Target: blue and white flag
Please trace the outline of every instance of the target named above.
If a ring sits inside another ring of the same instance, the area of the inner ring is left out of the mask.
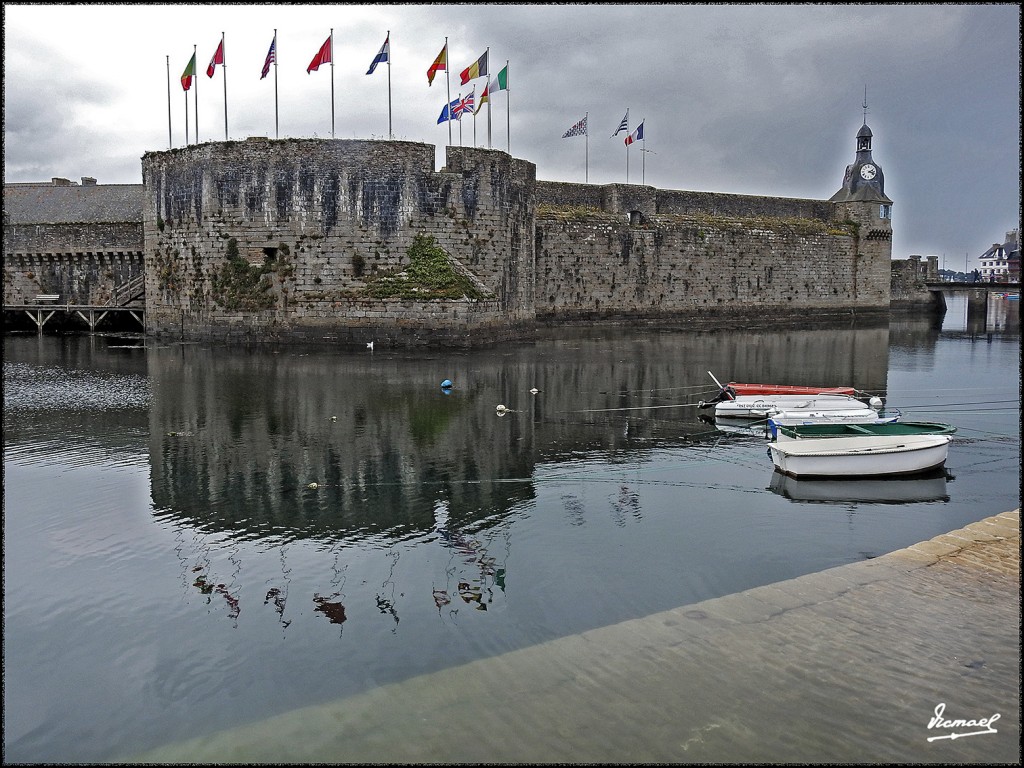
[[[444,107],[437,121],[437,124],[453,119],[457,119],[460,115],[460,106],[462,102],[461,97],[458,97],[449,104]]]
[[[369,75],[373,73],[378,64],[382,63],[389,62],[389,55],[390,51],[389,44],[389,33],[382,47],[371,64],[366,74]]]
[[[625,129],[628,133],[628,126],[629,110],[627,109],[626,113],[615,132],[611,135],[614,137]]]

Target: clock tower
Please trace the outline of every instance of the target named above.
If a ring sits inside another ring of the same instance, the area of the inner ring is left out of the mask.
[[[865,122],[858,132],[856,138],[856,157],[853,163],[846,167],[842,188],[828,200],[835,205],[834,215],[837,220],[855,222],[858,226],[858,250],[862,253],[884,258],[887,263],[891,258],[891,244],[892,232],[891,223],[892,201],[884,193],[884,176],[881,168],[872,156],[872,132]]]

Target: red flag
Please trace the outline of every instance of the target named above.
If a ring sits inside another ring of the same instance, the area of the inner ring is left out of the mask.
[[[215,71],[215,65],[224,65],[224,56],[223,49],[224,43],[223,37],[215,52],[207,69],[207,76],[213,78]]]
[[[331,48],[331,38],[330,35],[321,47],[307,68],[307,75],[310,71],[317,70],[320,65],[326,63],[332,63]]]
[[[432,85],[432,82],[438,70],[447,70],[447,41],[444,46],[427,72],[428,81],[428,85]]]

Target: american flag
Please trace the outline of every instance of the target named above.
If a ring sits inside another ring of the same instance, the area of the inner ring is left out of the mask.
[[[276,34],[270,46],[262,71],[260,79],[264,79],[268,74],[271,66],[276,60]]]
[[[562,138],[564,138],[582,135],[587,135],[587,118],[586,116],[563,134]]]

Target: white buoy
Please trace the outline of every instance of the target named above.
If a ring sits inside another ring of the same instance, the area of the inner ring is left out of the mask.
[[[876,396],[872,396],[869,400],[869,405],[872,409],[876,410],[880,410],[883,406],[883,402],[880,398]]]
[[[367,343],[366,347],[372,351],[374,348],[374,343],[375,342],[371,341]]]
[[[531,394],[536,394],[540,392],[538,391],[541,391],[536,388],[532,388],[529,390]]]
[[[496,410],[498,414],[504,414],[507,410],[506,406],[502,404],[500,404],[496,406]]]

